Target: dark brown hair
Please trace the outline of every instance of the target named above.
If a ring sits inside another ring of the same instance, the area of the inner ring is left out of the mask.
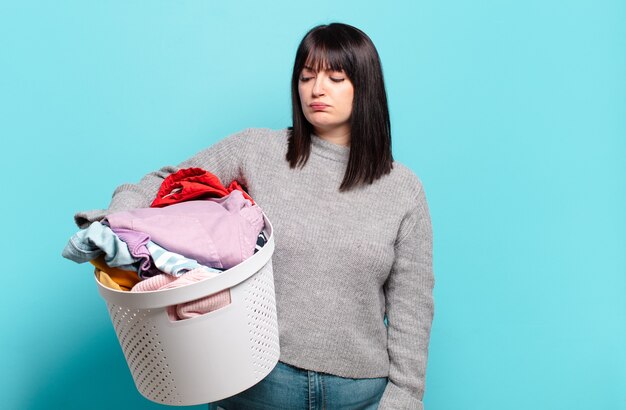
[[[333,23],[314,27],[306,34],[297,49],[291,81],[292,113],[293,124],[291,128],[286,158],[292,168],[305,166],[310,154],[313,126],[306,120],[302,109],[298,90],[299,78],[305,65],[310,66],[315,70],[326,69],[344,71],[354,86],[353,106],[350,121],[351,128],[349,161],[339,191],[345,191],[362,183],[371,183],[391,171],[393,160],[391,148],[391,135],[389,114],[380,58],[370,38],[360,30],[352,26],[340,23]]]

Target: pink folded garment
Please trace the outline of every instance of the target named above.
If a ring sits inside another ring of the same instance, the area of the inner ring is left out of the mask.
[[[216,310],[231,304],[230,290],[227,289],[203,298],[177,305],[168,307],[167,312],[170,320],[174,321],[183,320],[199,316]],[[160,274],[142,281],[132,287],[131,292],[142,292],[171,289],[192,284],[219,275],[219,273],[207,270],[203,268],[197,268],[186,273],[178,278],[165,274]]]

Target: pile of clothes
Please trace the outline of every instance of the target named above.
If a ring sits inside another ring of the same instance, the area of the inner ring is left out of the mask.
[[[90,262],[95,266],[97,279],[105,286],[121,291],[140,292],[169,289],[194,283],[220,274],[251,256],[266,243],[263,213],[237,181],[233,181],[228,187],[224,187],[216,176],[200,168],[186,168],[168,176],[162,184],[150,208],[143,208],[109,214],[103,220],[94,222],[88,227],[79,231],[71,237],[62,254],[66,258],[79,263]],[[183,320],[210,312],[230,304],[230,289],[212,295],[176,306],[167,307],[170,320]]]

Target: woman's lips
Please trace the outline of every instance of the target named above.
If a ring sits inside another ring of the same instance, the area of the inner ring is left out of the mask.
[[[322,111],[329,107],[327,104],[321,103],[311,103],[310,106],[313,110],[318,111]]]

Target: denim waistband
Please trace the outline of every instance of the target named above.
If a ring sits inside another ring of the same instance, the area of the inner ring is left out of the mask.
[[[298,368],[284,363],[279,362],[269,375],[253,387],[230,398],[209,405],[209,410],[237,410],[241,409],[252,410],[320,410],[351,409],[373,410],[377,408],[387,383],[387,378],[352,379]]]

